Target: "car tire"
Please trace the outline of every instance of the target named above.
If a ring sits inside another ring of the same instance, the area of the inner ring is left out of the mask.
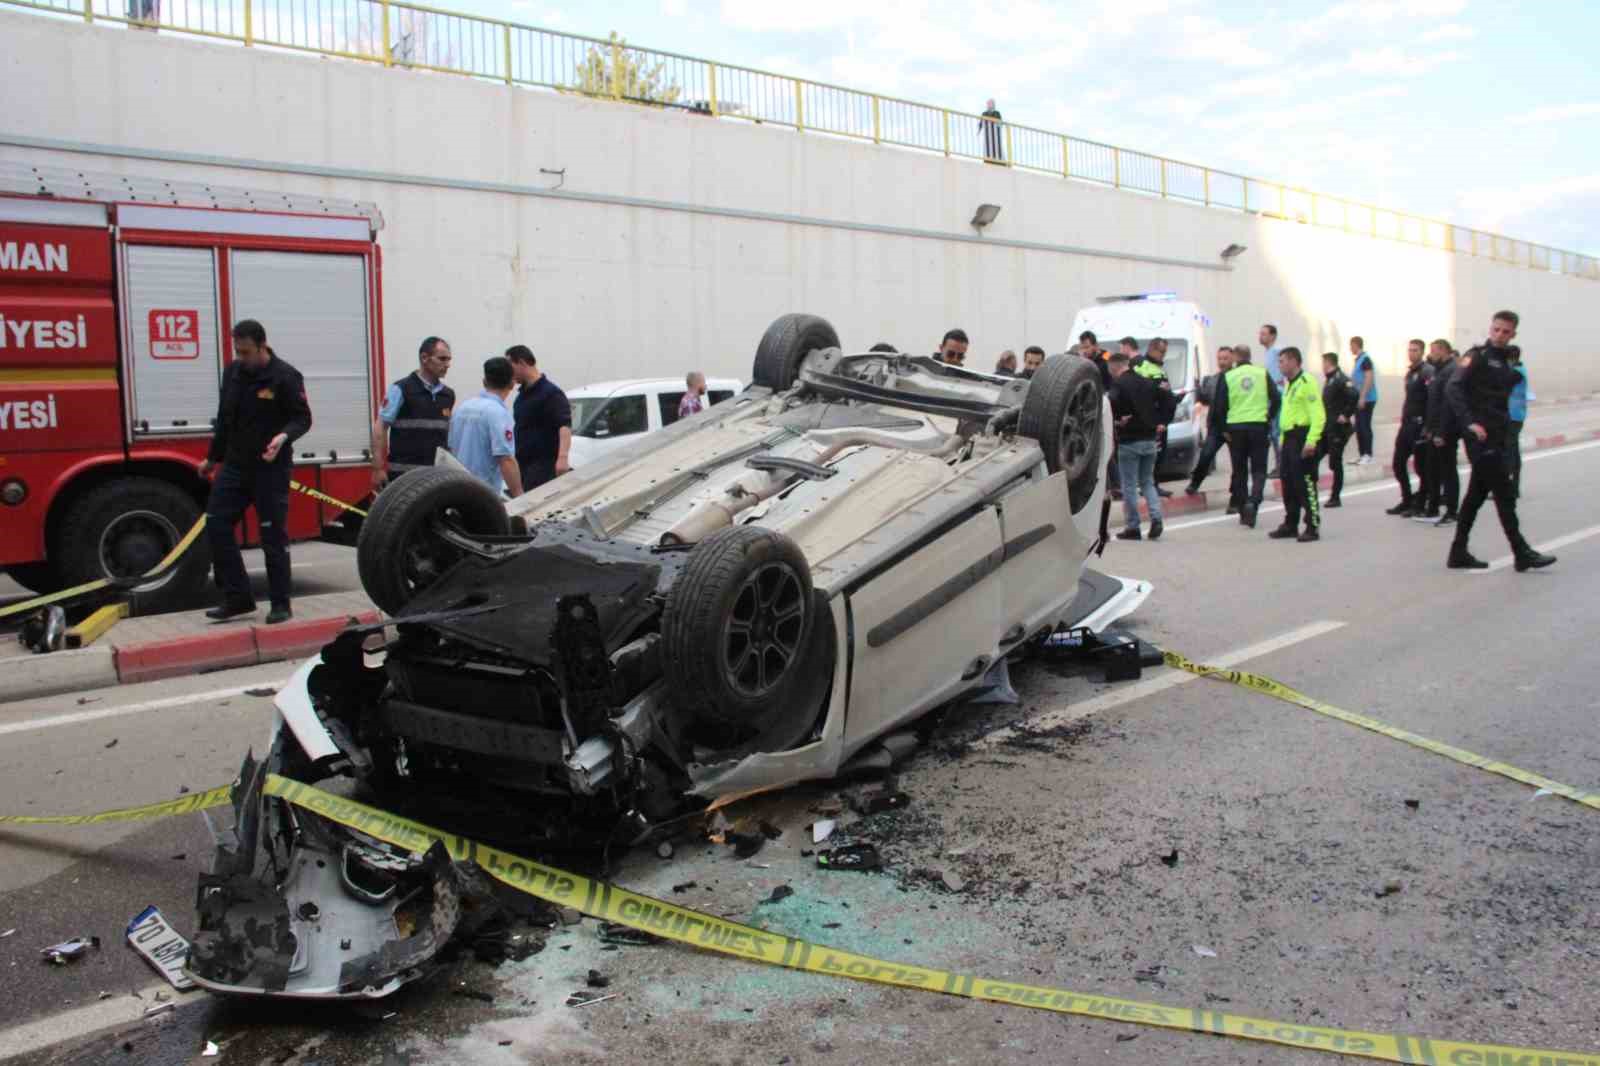
[[[44,595],[58,591],[64,587],[55,566],[49,562],[35,562],[23,564],[13,564],[4,568],[5,574],[23,588],[36,594]]]
[[[72,503],[62,517],[57,566],[63,588],[104,578],[130,578],[153,568],[204,514],[200,501],[179,486],[157,478],[134,476],[106,482],[91,489]],[[134,613],[154,614],[193,606],[204,594],[210,569],[210,548],[202,535],[167,575],[132,591]]]
[[[1018,433],[1039,442],[1049,473],[1064,472],[1068,483],[1071,513],[1076,514],[1089,502],[1098,483],[1104,458],[1101,453],[1102,386],[1098,366],[1086,359],[1068,354],[1047,360],[1032,379],[1019,416]]]
[[[811,633],[817,609],[808,565],[797,543],[782,534],[756,526],[733,526],[713,533],[695,546],[672,588],[661,620],[665,677],[679,707],[697,720],[746,732],[763,732],[790,708],[785,697],[807,676]]]
[[[752,375],[752,384],[778,391],[788,390],[797,382],[800,365],[805,356],[814,350],[840,347],[838,335],[830,323],[816,315],[792,313],[778,317],[768,328],[759,343],[755,356]]]
[[[358,575],[370,600],[385,613],[394,615],[460,558],[460,552],[430,532],[434,522],[449,518],[468,534],[498,536],[510,533],[510,519],[501,500],[486,484],[464,471],[439,466],[408,471],[379,493],[362,526],[357,544]]]

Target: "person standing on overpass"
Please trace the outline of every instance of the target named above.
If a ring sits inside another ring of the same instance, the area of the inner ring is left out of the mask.
[[[203,478],[217,472],[206,506],[206,534],[212,553],[216,583],[223,593],[223,603],[205,613],[216,622],[255,611],[256,605],[234,530],[248,505],[256,508],[266,566],[271,607],[265,621],[268,626],[286,621],[292,616],[290,600],[291,573],[286,524],[288,511],[293,443],[311,429],[312,417],[301,373],[266,345],[266,331],[258,321],[240,320],[231,331],[235,357],[224,370],[217,417],[208,453],[199,470]]]
[[[995,99],[986,100],[986,109],[981,115],[979,124],[984,143],[985,161],[1004,164],[1005,158],[1002,129],[1003,116],[997,108]]]
[[[1285,375],[1279,364],[1278,329],[1275,325],[1269,323],[1261,326],[1258,332],[1258,342],[1263,346],[1262,365],[1269,377],[1281,392],[1285,384]],[[1271,465],[1267,473],[1268,479],[1277,478],[1281,467],[1280,458],[1280,427],[1276,418],[1269,426],[1269,437],[1271,452]]]
[[[1300,349],[1290,346],[1278,352],[1285,381],[1282,403],[1281,490],[1285,508],[1284,523],[1268,535],[1276,539],[1296,538],[1303,543],[1320,539],[1320,512],[1316,473],[1318,450],[1325,427],[1325,414],[1321,397],[1310,375],[1303,373]],[[1303,532],[1299,530],[1299,519],[1303,509],[1307,524]]]
[[[1464,354],[1448,385],[1448,395],[1456,424],[1463,428],[1471,465],[1470,483],[1463,502],[1447,564],[1451,569],[1486,569],[1488,564],[1472,556],[1468,549],[1472,526],[1484,500],[1492,494],[1503,531],[1513,551],[1516,571],[1544,568],[1556,562],[1556,557],[1536,551],[1522,535],[1516,511],[1516,498],[1506,468],[1506,436],[1509,426],[1509,397],[1520,379],[1513,361],[1521,352],[1512,345],[1520,319],[1514,311],[1504,310],[1494,313],[1487,340]]]
[[[511,363],[505,357],[492,357],[483,364],[483,389],[479,395],[462,403],[451,418],[448,448],[464,467],[498,494],[504,491],[514,498],[522,494],[522,484],[515,456],[514,421],[506,402],[512,390],[514,381]]]
[[[1361,336],[1353,336],[1349,345],[1354,359],[1351,374],[1356,386],[1358,398],[1358,407],[1356,423],[1356,435],[1359,457],[1356,465],[1370,465],[1373,461],[1373,418],[1378,397],[1377,381],[1373,361],[1365,349],[1364,340]]]
[[[455,403],[455,393],[443,382],[453,360],[450,345],[441,338],[429,335],[419,346],[419,368],[389,387],[377,420],[372,424],[373,487],[379,491],[391,478],[411,469],[432,466],[437,449],[447,445],[450,416]]]
[[[1217,417],[1225,428],[1232,466],[1232,495],[1240,500],[1240,522],[1253,529],[1266,484],[1267,426],[1279,414],[1280,394],[1264,369],[1252,364],[1250,349],[1242,345],[1235,348],[1236,364],[1223,378],[1217,392]]]

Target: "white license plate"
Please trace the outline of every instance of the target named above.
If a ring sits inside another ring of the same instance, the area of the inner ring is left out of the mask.
[[[127,938],[132,947],[142,955],[178,990],[187,990],[196,986],[184,971],[190,947],[186,939],[172,928],[156,907],[152,906],[147,908],[131,921],[127,930]]]

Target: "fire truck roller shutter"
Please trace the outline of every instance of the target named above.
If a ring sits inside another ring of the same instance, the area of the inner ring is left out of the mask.
[[[217,406],[222,363],[220,359],[215,252],[209,248],[130,244],[123,246],[126,325],[128,341],[127,361],[131,374],[133,439],[209,434]]]
[[[371,400],[369,377],[371,342],[366,258],[356,254],[234,250],[231,254],[232,302],[234,317],[260,320],[267,332],[269,345],[303,374],[313,417],[311,432],[295,443],[295,462],[363,461],[370,446]]]

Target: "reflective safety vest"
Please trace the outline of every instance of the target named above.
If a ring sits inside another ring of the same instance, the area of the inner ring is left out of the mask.
[[[1279,423],[1281,431],[1285,434],[1295,430],[1305,430],[1306,436],[1303,447],[1316,447],[1323,435],[1326,419],[1322,400],[1319,391],[1308,374],[1302,371],[1294,380],[1287,383],[1283,392]]]
[[[1255,423],[1264,424],[1268,422],[1270,406],[1268,387],[1269,379],[1266,369],[1252,364],[1242,364],[1231,369],[1225,376],[1224,381],[1227,392],[1227,425]]]
[[[1158,364],[1146,357],[1142,357],[1131,364],[1131,368],[1141,376],[1159,383],[1167,379],[1163,364]]]
[[[390,427],[389,442],[389,470],[396,472],[434,464],[436,449],[447,446],[450,416],[455,402],[455,393],[446,385],[435,393],[431,392],[415,371],[396,383],[402,393],[402,402]]]

